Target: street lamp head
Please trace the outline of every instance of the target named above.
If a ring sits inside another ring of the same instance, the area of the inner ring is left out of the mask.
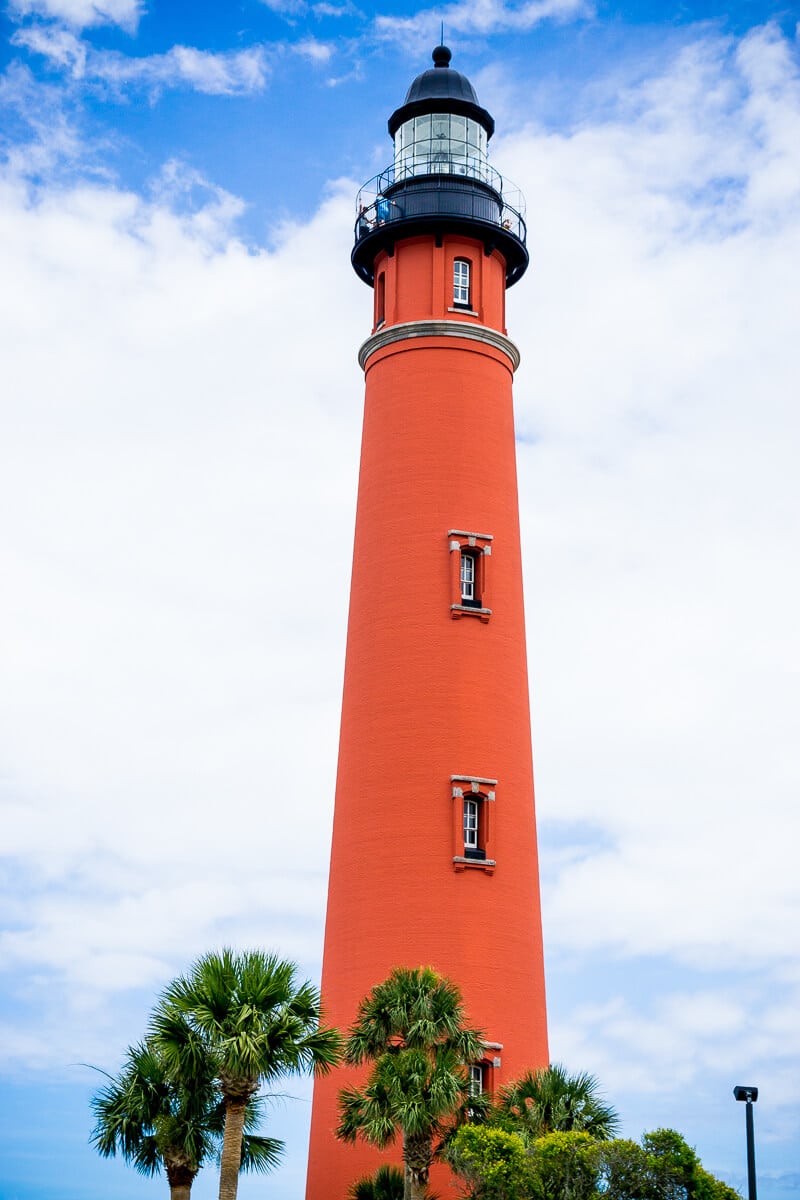
[[[753,1086],[738,1085],[734,1087],[733,1092],[736,1100],[750,1103],[758,1100],[758,1088]]]

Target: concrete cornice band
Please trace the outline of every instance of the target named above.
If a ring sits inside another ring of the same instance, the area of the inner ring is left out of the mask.
[[[480,342],[504,353],[511,362],[512,371],[516,371],[520,361],[519,349],[508,337],[489,327],[452,320],[421,320],[381,328],[364,342],[359,350],[358,361],[362,369],[366,368],[367,361],[375,352],[400,341],[430,337],[443,338],[449,337]]]

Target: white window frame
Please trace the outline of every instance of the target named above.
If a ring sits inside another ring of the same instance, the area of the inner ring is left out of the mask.
[[[473,796],[465,796],[463,804],[463,821],[464,843],[465,850],[480,850],[479,841],[480,805],[481,801]]]
[[[461,550],[460,573],[461,595],[462,601],[475,601],[476,570],[477,570],[476,556],[469,551]]]
[[[460,258],[455,258],[453,264],[453,305],[468,308],[471,308],[471,264],[468,259]]]
[[[469,1096],[472,1100],[478,1097],[485,1091],[484,1068],[482,1063],[474,1063],[469,1065],[468,1069],[469,1079]]]

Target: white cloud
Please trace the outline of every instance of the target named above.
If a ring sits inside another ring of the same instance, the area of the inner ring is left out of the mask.
[[[481,36],[510,31],[527,31],[546,20],[567,21],[592,16],[595,6],[587,0],[530,0],[526,3],[514,4],[499,0],[457,0],[457,2],[419,11],[410,17],[379,15],[375,17],[375,29],[380,37],[420,45],[430,46],[431,32],[443,22],[446,38],[476,34]]]
[[[308,5],[305,0],[260,0],[261,3],[272,10],[286,17],[294,17],[304,13],[308,10]]]
[[[33,200],[10,178],[2,186],[4,268],[16,273],[15,297],[2,304],[10,406],[4,443],[3,560],[18,582],[4,602],[3,658],[16,682],[0,703],[11,720],[0,740],[5,854],[29,864],[26,904],[12,907],[2,961],[65,973],[74,992],[144,984],[207,944],[209,920],[217,938],[266,938],[313,959],[322,916],[342,648],[318,619],[320,578],[326,577],[323,603],[343,633],[347,582],[338,565],[351,537],[360,384],[353,352],[362,331],[355,303],[315,319],[308,301],[319,293],[320,254],[346,262],[351,199],[337,191],[310,228],[286,229],[275,253],[249,254],[231,232],[239,204],[217,191],[196,211],[178,217],[171,207],[201,181],[172,165],[165,172],[153,204],[110,188],[82,187]],[[327,330],[330,355],[302,352],[310,321]],[[224,810],[231,841],[208,858],[209,836]],[[266,842],[246,832],[254,813],[264,813]],[[320,431],[320,443],[306,446],[307,428]],[[201,901],[199,879],[217,879]],[[344,296],[360,288],[344,274]]]
[[[54,65],[69,72],[73,79],[105,84],[114,89],[141,87],[156,92],[166,87],[189,87],[199,92],[214,95],[238,95],[261,91],[266,85],[269,73],[266,48],[258,44],[239,51],[213,52],[177,45],[165,53],[139,57],[125,55],[115,51],[96,50],[67,30],[56,27],[35,25],[17,31],[12,38],[13,42],[49,59]],[[312,42],[305,51],[309,57],[326,58],[322,44]]]
[[[227,95],[259,91],[265,86],[267,75],[266,57],[262,47],[251,47],[244,50],[221,53],[201,51],[191,47],[176,46],[164,55],[142,60],[142,78],[160,83],[177,80],[188,83],[199,91],[214,94]],[[116,68],[110,68],[106,78],[126,80],[127,64],[119,63]],[[134,67],[132,78],[137,78],[137,71]]]
[[[33,25],[15,33],[12,38],[12,42],[48,59],[54,66],[67,71],[75,78],[82,78],[85,72],[86,62],[89,47],[87,43],[70,31],[61,27],[45,25]]]
[[[711,1102],[718,1106],[717,1082],[720,1075],[729,1077],[732,1083],[757,1073],[763,1094],[770,1098],[760,1135],[767,1139],[796,1136],[798,1124],[794,1101],[793,1073],[800,1049],[796,1008],[800,995],[789,990],[776,997],[764,983],[753,981],[732,994],[730,989],[698,992],[669,991],[660,995],[614,996],[603,1003],[581,1004],[554,1015],[551,1021],[551,1048],[556,1058],[566,1061],[573,1069],[588,1069],[595,1073],[610,1096],[648,1095],[656,1112],[660,1097],[666,1098],[665,1113],[674,1105],[675,1095],[696,1096],[701,1105]]]
[[[509,323],[526,352],[517,383],[523,511],[536,552],[526,559],[539,812],[545,821],[587,824],[603,833],[603,846],[571,858],[548,880],[546,926],[555,942],[582,949],[603,944],[627,955],[662,953],[697,964],[764,963],[795,955],[800,891],[790,852],[800,835],[796,802],[798,775],[791,746],[800,653],[796,623],[800,586],[791,547],[798,539],[794,445],[798,434],[793,361],[799,330],[790,268],[800,250],[800,114],[796,71],[775,31],[768,27],[738,46],[709,41],[685,51],[669,74],[623,100],[628,119],[584,124],[569,136],[544,135],[535,129],[498,143],[496,157],[522,168],[533,257],[532,279],[511,294]]]
[[[329,43],[322,42],[312,37],[308,37],[292,45],[292,50],[301,56],[318,63],[327,63],[331,58],[334,51],[333,46]]]
[[[94,147],[90,139],[81,137],[64,109],[62,96],[58,88],[40,83],[22,64],[12,62],[4,74],[0,75],[0,105],[4,118],[0,128],[0,149],[9,179],[20,180],[38,174],[52,180],[64,166],[80,159],[85,160],[87,172],[102,173],[102,169],[89,162]]]
[[[316,17],[321,18],[329,17],[338,18],[360,15],[356,6],[348,0],[348,2],[342,4],[323,2],[312,5],[312,11]]]
[[[11,0],[10,7],[11,13],[18,17],[24,17],[34,14],[62,21],[72,27],[82,28],[95,25],[116,24],[129,31],[135,31],[144,8],[142,0]]]

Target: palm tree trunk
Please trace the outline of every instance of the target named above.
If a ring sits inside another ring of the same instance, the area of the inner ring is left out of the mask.
[[[228,1099],[226,1103],[226,1110],[221,1160],[219,1200],[236,1200],[241,1162],[243,1130],[247,1099]]]
[[[185,1184],[170,1185],[170,1200],[190,1200],[191,1190],[191,1183]]]
[[[404,1181],[404,1200],[425,1200],[429,1175],[429,1169],[432,1156],[431,1149],[431,1139],[425,1136],[407,1137],[404,1132],[403,1139]]]
[[[165,1161],[165,1168],[170,1190],[171,1200],[190,1200],[191,1190],[194,1179],[198,1172],[184,1165]]]
[[[425,1200],[427,1189],[427,1185],[419,1182],[414,1179],[410,1170],[406,1166],[404,1181],[404,1200]]]

